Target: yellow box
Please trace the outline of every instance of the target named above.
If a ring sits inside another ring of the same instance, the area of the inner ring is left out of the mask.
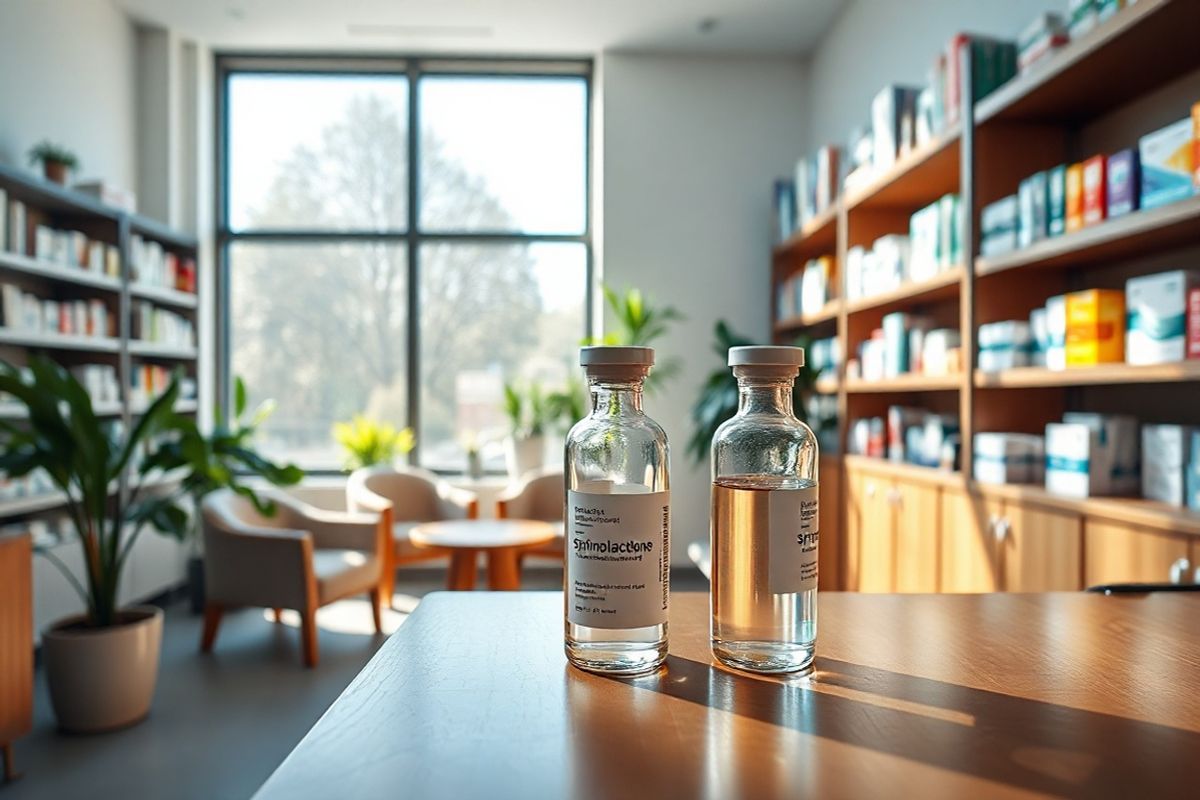
[[[1069,165],[1066,170],[1065,177],[1065,231],[1070,232],[1081,229],[1084,225],[1084,214],[1083,163]]]
[[[1124,291],[1095,289],[1066,294],[1066,364],[1067,368],[1107,363],[1119,363],[1124,361],[1126,312]]]

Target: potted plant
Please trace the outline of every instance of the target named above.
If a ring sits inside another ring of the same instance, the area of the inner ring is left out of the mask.
[[[460,443],[466,456],[467,461],[466,474],[473,481],[481,480],[484,475],[484,470],[482,456],[482,446],[478,434],[474,431],[463,431],[460,437]]]
[[[126,434],[96,418],[88,393],[64,368],[44,358],[34,357],[26,371],[0,361],[0,390],[25,407],[29,418],[23,425],[0,420],[0,471],[16,478],[39,469],[45,471],[66,497],[66,508],[83,553],[84,579],[80,583],[48,549],[42,553],[62,571],[84,600],[86,612],[54,623],[44,634],[42,649],[52,704],[61,727],[74,732],[98,732],[136,723],[148,713],[155,687],[162,632],[162,610],[152,606],[120,607],[117,600],[123,569],[138,537],[147,526],[181,539],[191,530],[189,515],[181,503],[199,480],[210,486],[228,486],[248,497],[265,513],[274,513],[272,505],[258,497],[222,459],[214,457],[213,442],[200,434],[194,421],[173,413],[180,386],[177,376]],[[282,478],[294,477],[294,468],[277,468],[242,445],[236,458]],[[157,494],[155,476],[168,465],[179,466],[187,472],[178,486]],[[117,491],[124,477],[128,482],[124,491]]]
[[[704,462],[709,458],[712,439],[718,427],[737,413],[739,399],[738,382],[731,369],[725,365],[730,347],[752,345],[756,343],[732,331],[724,320],[715,324],[713,349],[720,357],[722,366],[710,373],[692,410],[693,431],[686,449],[696,463]],[[813,387],[816,377],[815,371],[807,365],[800,369],[793,395],[794,414],[802,421],[807,421],[806,396]],[[796,342],[797,346],[807,347],[809,339],[802,338]]]
[[[79,163],[76,155],[64,147],[51,142],[47,140],[43,140],[33,147],[28,153],[30,166],[42,165],[44,176],[49,180],[60,185],[66,186],[69,173],[77,169]]]
[[[538,469],[543,465],[546,442],[545,435],[547,425],[551,418],[546,396],[538,382],[532,382],[524,390],[517,383],[504,383],[504,409],[510,423],[510,433],[506,443],[506,463],[510,476],[515,479],[531,470]]]
[[[344,468],[347,472],[379,464],[390,464],[399,456],[408,454],[415,445],[415,436],[411,428],[398,429],[390,424],[370,419],[363,415],[355,415],[350,422],[336,423],[333,429],[334,438],[345,451]]]
[[[614,329],[602,337],[590,337],[584,340],[585,345],[641,346],[650,347],[669,331],[669,323],[684,319],[683,314],[671,306],[658,307],[648,299],[636,288],[627,288],[620,294],[605,284],[602,289],[607,304],[616,324]],[[646,391],[654,391],[678,374],[681,368],[681,361],[675,357],[660,357],[645,383]]]

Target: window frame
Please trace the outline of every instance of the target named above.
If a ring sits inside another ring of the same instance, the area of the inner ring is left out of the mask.
[[[215,408],[227,418],[232,406],[230,260],[231,245],[237,242],[288,243],[388,242],[404,244],[407,258],[406,370],[406,426],[421,431],[420,251],[422,244],[505,244],[572,243],[585,247],[585,293],[582,337],[594,330],[595,264],[593,241],[593,60],[587,59],[492,57],[431,55],[424,56],[276,54],[223,52],[215,54],[215,159],[215,274],[216,321]],[[407,133],[407,201],[406,230],[350,231],[307,229],[231,230],[229,214],[229,169],[230,137],[228,107],[230,78],[240,73],[309,76],[405,76],[408,82]],[[502,231],[423,231],[420,226],[420,78],[433,76],[475,78],[531,78],[577,77],[584,82],[584,229],[578,234],[525,233]],[[413,464],[421,465],[420,437],[407,459]],[[338,474],[332,469],[305,469],[309,475]]]

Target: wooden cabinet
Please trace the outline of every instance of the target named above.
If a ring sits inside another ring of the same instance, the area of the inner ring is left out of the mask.
[[[1079,515],[1039,507],[1015,501],[1005,501],[1000,518],[996,522],[997,537],[1002,550],[1003,588],[1008,592],[1076,591],[1083,588],[1082,573],[1082,523]]]
[[[847,474],[847,584],[846,589],[865,592],[935,592],[938,588],[938,486],[900,479],[866,471],[850,470]]]
[[[940,511],[941,545],[940,572],[940,587],[942,592],[977,593],[998,591],[1001,587],[1001,571],[994,527],[1002,509],[1002,503],[988,500],[961,489],[946,488],[942,493]]]
[[[1200,564],[1200,543],[1186,536],[1124,523],[1089,517],[1085,522],[1085,585],[1090,586],[1115,583],[1161,583],[1173,580],[1173,571],[1184,574],[1186,580],[1195,580],[1196,569]]]
[[[819,587],[824,590],[839,590],[843,588],[840,580],[843,544],[839,537],[842,500],[841,493],[841,469],[840,460],[836,457],[824,457],[819,462],[819,519],[821,538],[818,552],[819,562]]]
[[[30,729],[32,724],[33,674],[34,656],[32,632],[32,581],[31,576],[32,552],[28,533],[0,535],[0,755],[3,761],[0,779],[12,777],[11,743]]]

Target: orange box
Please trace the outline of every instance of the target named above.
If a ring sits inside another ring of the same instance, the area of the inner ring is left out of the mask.
[[[1066,294],[1065,300],[1066,312],[1066,368],[1095,365],[1102,363],[1120,363],[1124,361],[1125,351],[1125,329],[1126,321],[1125,294],[1123,290],[1094,289]]]
[[[1092,225],[1102,221],[1106,218],[1107,206],[1107,188],[1106,158],[1100,154],[1082,162],[1082,216],[1084,225]]]
[[[1193,184],[1196,189],[1200,191],[1200,101],[1192,106],[1193,138]]]
[[[1073,164],[1067,167],[1065,181],[1065,227],[1067,232],[1078,230],[1082,228],[1084,224],[1083,164]]]

